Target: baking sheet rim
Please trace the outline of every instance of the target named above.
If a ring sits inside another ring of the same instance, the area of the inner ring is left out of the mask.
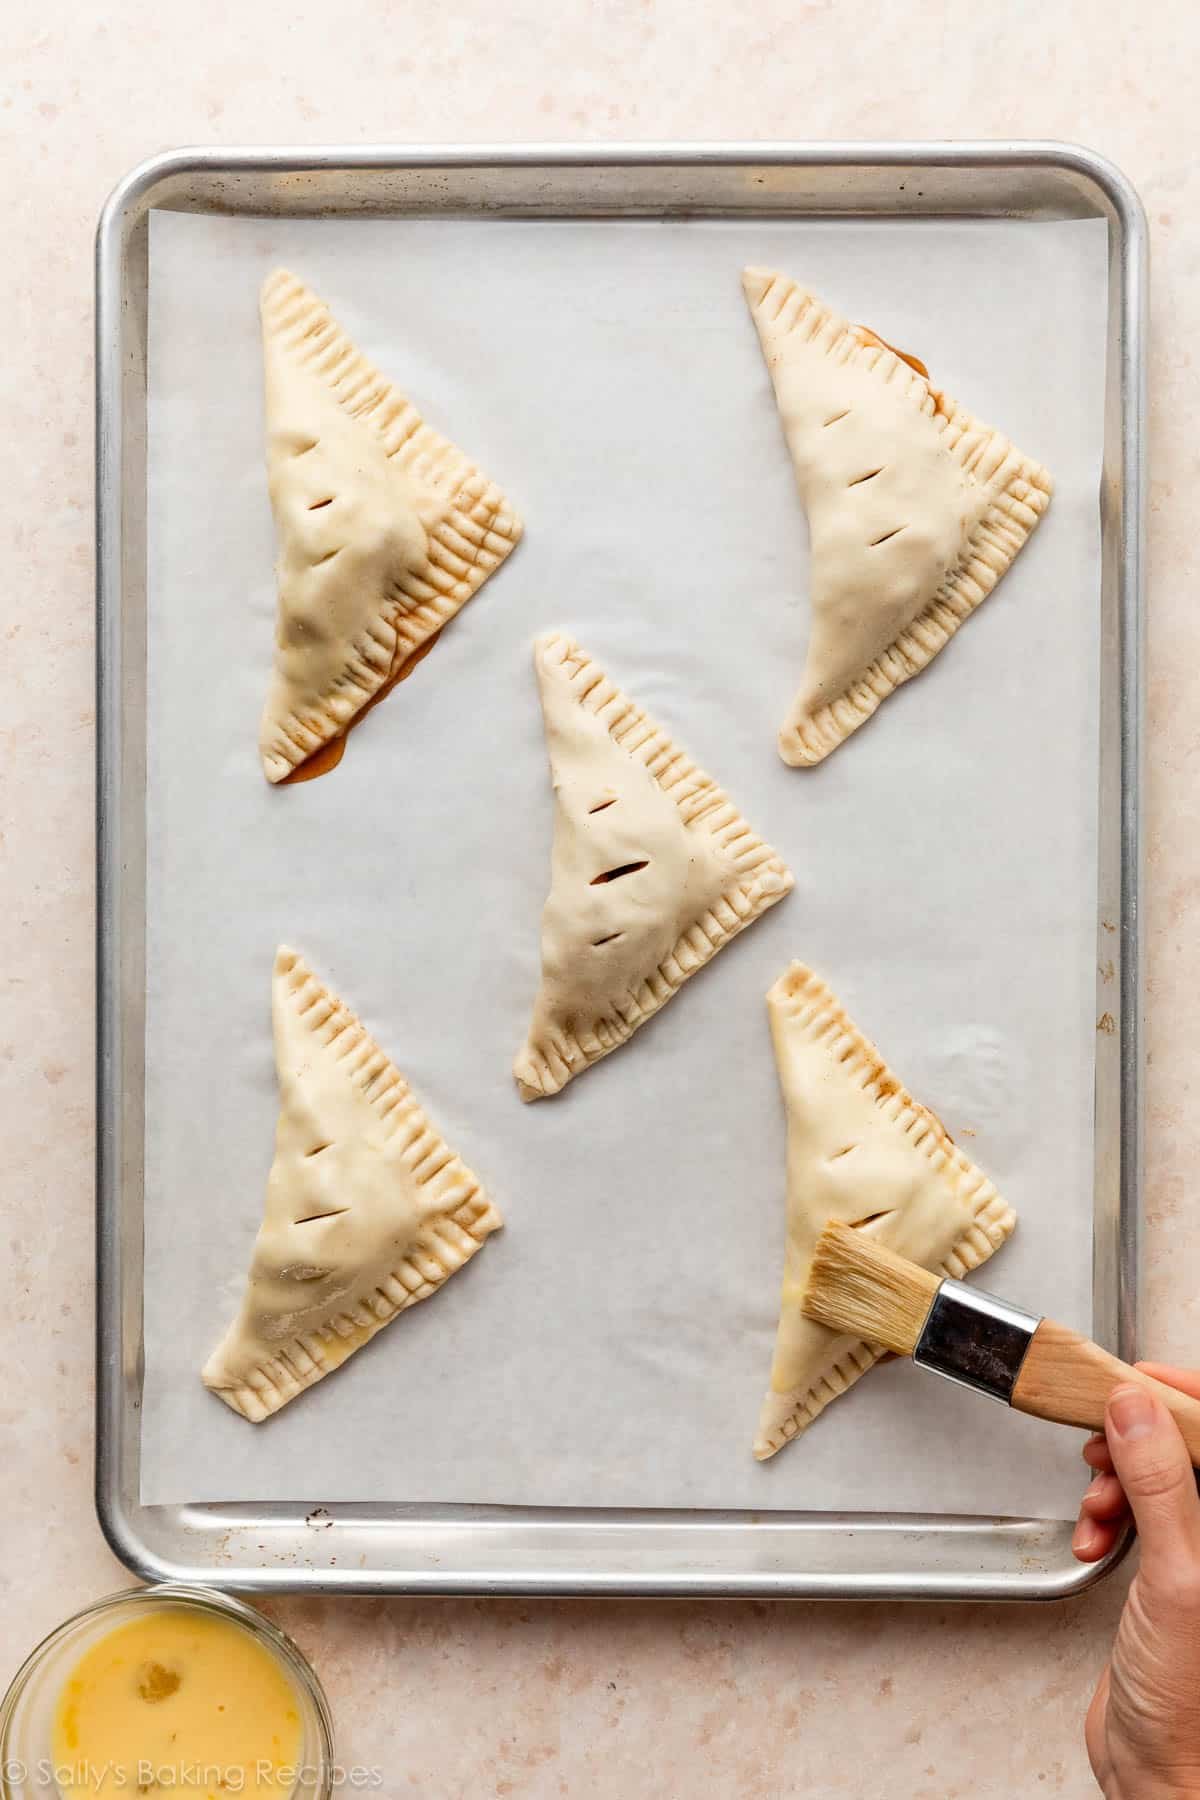
[[[98,689],[99,1055],[97,1506],[102,1527],[118,1555],[141,1573],[198,1572],[154,1550],[138,1513],[171,1514],[193,1536],[197,1513],[229,1515],[229,1508],[142,1508],[129,1500],[130,1440],[127,1406],[138,1369],[129,1354],[130,1298],[118,1230],[124,1193],[116,1178],[121,1144],[117,1067],[123,1039],[114,957],[122,944],[112,898],[121,891],[121,615],[126,492],[122,479],[124,409],[129,345],[124,337],[125,261],[133,230],[163,184],[191,176],[417,169],[652,167],[658,163],[697,173],[716,166],[979,169],[995,173],[1040,166],[1092,185],[1110,222],[1110,364],[1121,400],[1114,429],[1111,393],[1105,448],[1104,580],[1117,580],[1117,649],[1120,660],[1120,1205],[1109,1263],[1116,1284],[1116,1325],[1122,1351],[1131,1350],[1137,1268],[1140,1136],[1138,840],[1140,729],[1141,532],[1144,488],[1140,430],[1144,415],[1145,232],[1140,203],[1119,172],[1086,150],[1060,145],[883,145],[436,147],[167,153],[132,171],[104,210],[97,242]],[[849,1597],[871,1592],[1029,1598],[1058,1596],[1089,1584],[1111,1564],[1057,1574],[1029,1569],[1009,1581],[930,1571],[927,1579],[757,1570],[643,1574],[598,1569],[530,1574],[512,1571],[368,1571],[361,1582],[348,1570],[237,1565],[238,1584],[415,1591],[840,1593]],[[847,1530],[892,1525],[905,1532],[920,1523],[875,1515],[836,1515]],[[961,1528],[962,1521],[921,1523],[926,1535]],[[292,1519],[288,1508],[274,1506],[262,1511]],[[819,1521],[804,1515],[793,1523],[815,1529]],[[786,1529],[790,1515],[774,1515],[771,1523]],[[205,1564],[198,1578],[211,1579],[217,1568]],[[1009,1536],[1018,1522],[994,1522]],[[1114,504],[1122,530],[1114,542]]]

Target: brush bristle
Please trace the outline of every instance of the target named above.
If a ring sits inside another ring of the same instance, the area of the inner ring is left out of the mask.
[[[892,1252],[867,1231],[831,1218],[818,1241],[801,1307],[807,1317],[840,1333],[879,1345],[901,1356],[912,1356],[942,1279]]]

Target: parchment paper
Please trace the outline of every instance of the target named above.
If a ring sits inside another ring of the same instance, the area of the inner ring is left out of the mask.
[[[151,220],[148,1111],[142,1500],[349,1500],[1070,1514],[1079,1490],[1078,1442],[899,1365],[879,1369],[767,1467],[749,1451],[771,1357],[783,1241],[784,1127],[762,995],[794,955],[823,972],[916,1094],[937,1110],[1022,1216],[1018,1235],[985,1276],[1017,1302],[1090,1326],[1100,461],[1106,277],[1103,223],[266,222],[161,214]],[[777,264],[931,364],[939,383],[1050,466],[1059,486],[1049,515],[1010,575],[934,664],[817,772],[787,770],[774,738],[802,665],[807,626],[807,534],[765,369],[737,278],[745,261]],[[288,792],[268,787],[255,751],[274,617],[273,536],[264,481],[257,287],[281,261],[327,298],[353,339],[507,490],[527,520],[527,539],[416,672],[353,735],[338,771]],[[267,1426],[252,1429],[202,1389],[197,1371],[234,1309],[259,1221],[276,1112],[268,979],[277,942],[294,944],[360,1016],[500,1203],[509,1224],[460,1275]],[[537,984],[553,810],[529,646],[547,627],[564,626],[710,770],[796,870],[797,891],[716,958],[635,1040],[552,1101],[522,1107],[509,1073]]]

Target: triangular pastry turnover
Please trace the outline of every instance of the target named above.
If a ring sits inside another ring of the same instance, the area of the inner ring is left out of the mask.
[[[203,1369],[203,1383],[252,1423],[263,1420],[340,1365],[404,1309],[430,1296],[473,1255],[503,1221],[473,1175],[434,1129],[401,1076],[349,1009],[318,980],[294,951],[279,949],[273,974],[273,1017],[280,1109],[265,1208],[240,1313]]]
[[[1045,470],[932,386],[921,369],[862,327],[853,327],[797,282],[764,268],[746,269],[743,284],[768,366],[811,535],[811,627],[803,680],[779,737],[780,754],[792,766],[818,763],[867,720],[897,687],[925,668],[1003,576],[1048,506],[1053,483]]]
[[[567,637],[552,633],[537,641],[535,656],[556,805],[550,890],[542,918],[542,977],[528,1038],[513,1067],[523,1100],[555,1094],[573,1077],[621,1045],[729,940],[792,889],[793,877],[778,855],[754,833],[724,792]]]
[[[460,450],[425,424],[411,401],[378,372],[347,338],[324,304],[291,274],[278,270],[263,283],[261,303],[264,351],[268,481],[278,540],[278,609],[274,668],[260,728],[260,750],[267,779],[277,783],[342,733],[414,655],[472,597],[520,539],[522,527],[504,495]]]
[[[885,1354],[880,1348],[836,1333],[807,1319],[799,1309],[816,1240],[831,1217],[862,1227],[898,1253],[932,1271],[961,1277],[989,1258],[1015,1229],[1015,1217],[988,1179],[953,1142],[937,1118],[910,1095],[821,980],[797,962],[774,984],[766,999],[787,1118],[787,1230],[781,1309],[770,1387],[762,1405],[754,1450],[760,1460],[771,1457]]]

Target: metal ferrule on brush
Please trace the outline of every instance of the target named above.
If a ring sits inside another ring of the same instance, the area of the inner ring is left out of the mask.
[[[947,1277],[937,1292],[913,1355],[913,1361],[960,1384],[989,1395],[1008,1404],[1031,1341],[1042,1320],[986,1292]]]

